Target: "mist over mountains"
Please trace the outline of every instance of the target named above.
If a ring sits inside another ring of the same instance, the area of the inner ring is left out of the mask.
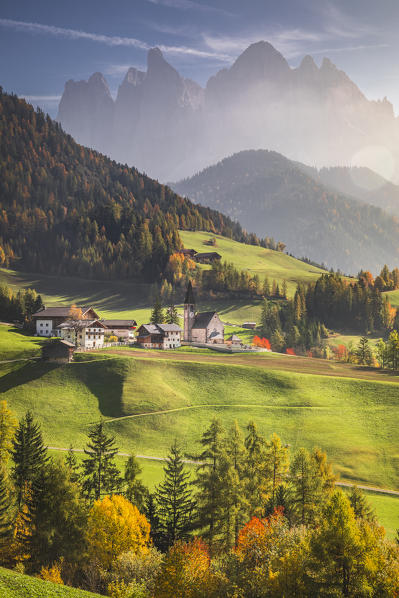
[[[223,69],[210,79],[204,89],[193,81],[182,77],[164,58],[158,48],[149,50],[146,73],[131,67],[120,86],[115,101],[111,96],[106,79],[98,72],[87,81],[67,81],[59,107],[58,118],[65,130],[81,143],[101,151],[119,161],[128,163],[163,181],[182,179],[233,153],[247,149],[267,148],[280,152],[292,159],[319,167],[350,164],[354,156],[368,146],[384,146],[399,164],[399,130],[392,106],[387,100],[369,101],[343,71],[338,70],[327,57],[319,68],[310,56],[305,57],[298,68],[291,68],[283,56],[267,42],[261,41],[250,46],[241,54],[230,68]]]
[[[362,267],[378,272],[386,262],[393,268],[399,261],[399,187],[388,183],[367,169],[332,168],[318,170],[290,160],[276,152],[261,150],[248,150],[233,155],[189,178],[170,185],[176,192],[206,206],[219,210],[237,220],[247,229],[261,236],[272,235],[286,243],[288,251],[298,256],[305,256],[319,262],[355,275]],[[366,189],[366,185],[378,181],[382,186],[375,193]],[[391,208],[396,217],[381,209],[378,204]],[[355,182],[364,184],[364,191]]]

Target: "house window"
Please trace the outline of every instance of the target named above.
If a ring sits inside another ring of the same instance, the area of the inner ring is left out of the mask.
[[[43,323],[40,323],[40,327],[43,327]]]

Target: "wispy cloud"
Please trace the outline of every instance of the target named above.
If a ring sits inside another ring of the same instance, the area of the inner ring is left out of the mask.
[[[112,36],[88,32],[79,30],[63,28],[51,25],[5,19],[0,19],[0,26],[24,32],[36,34],[49,35],[57,37],[61,37],[73,40],[87,40],[112,46],[123,46],[132,47],[143,50],[149,50],[152,46],[145,42],[136,38],[119,36]],[[186,46],[180,46],[158,45],[161,50],[167,54],[189,56],[199,58],[223,60],[230,60],[229,56],[207,50],[203,50]]]
[[[195,10],[201,12],[213,13],[217,13],[230,16],[233,16],[233,13],[221,8],[212,6],[208,4],[204,4],[190,0],[146,0],[152,4],[160,5],[175,9],[184,10]]]

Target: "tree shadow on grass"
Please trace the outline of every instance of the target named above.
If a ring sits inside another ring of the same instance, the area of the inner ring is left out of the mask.
[[[122,398],[124,385],[128,371],[128,366],[123,359],[108,359],[106,360],[77,362],[71,366],[71,372],[81,383],[85,384],[92,394],[97,397],[100,411],[103,416],[108,417],[120,417],[124,415],[129,415],[124,410]]]
[[[40,362],[29,362],[14,369],[0,378],[0,394],[4,393],[12,389],[17,388],[22,385],[28,384],[40,378],[44,375],[58,367],[58,364],[39,361]]]

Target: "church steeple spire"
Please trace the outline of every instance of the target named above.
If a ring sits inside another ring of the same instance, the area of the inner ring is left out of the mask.
[[[191,280],[190,280],[188,284],[184,302],[184,341],[188,342],[192,342],[192,328],[194,323],[195,317],[195,300]]]

